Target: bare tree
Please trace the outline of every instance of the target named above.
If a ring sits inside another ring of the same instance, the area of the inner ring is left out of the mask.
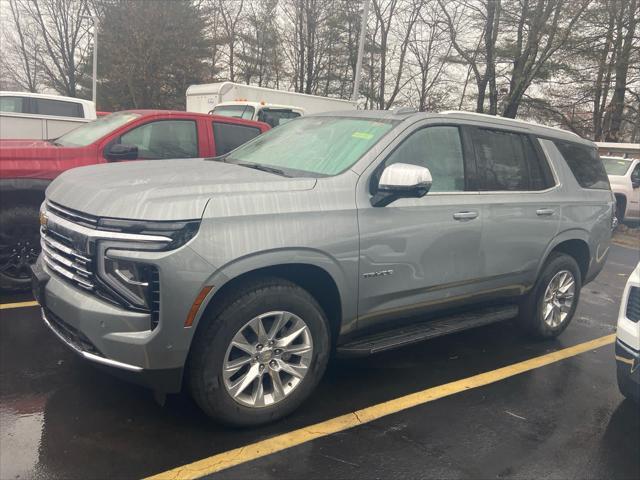
[[[496,83],[496,52],[502,6],[501,0],[484,0],[479,2],[466,0],[457,0],[448,2],[437,0],[446,20],[451,40],[452,46],[473,73],[476,83],[477,89],[476,112],[484,113],[487,85],[489,89],[489,114],[497,114],[497,103],[498,95]],[[466,38],[465,43],[461,40]]]
[[[16,0],[16,4],[36,23],[45,54],[41,63],[46,82],[60,93],[70,96],[76,96],[82,71],[81,67],[90,48],[90,27],[91,23],[89,4],[87,0],[40,0],[36,1],[22,0]]]
[[[218,0],[217,8],[222,20],[222,26],[226,35],[226,39],[228,48],[228,57],[229,77],[230,81],[235,81],[235,50],[238,37],[238,27],[243,14],[244,0]]]
[[[41,63],[42,47],[38,27],[22,6],[17,0],[8,0],[9,11],[11,15],[10,20],[12,28],[3,29],[4,51],[0,61],[5,75],[21,88],[31,92],[37,92],[42,81]]]
[[[519,107],[525,93],[554,54],[566,43],[576,24],[589,4],[591,0],[522,0],[522,3],[511,4],[512,8],[504,9],[505,19],[515,31],[510,40],[513,51],[511,52],[512,66],[510,74],[509,91],[503,100],[502,115],[506,117],[515,118]]]
[[[610,116],[605,136],[605,141],[619,141],[620,132],[622,124],[625,107],[625,97],[627,90],[627,80],[634,43],[636,27],[640,13],[637,0],[623,0],[618,3],[618,15],[616,19],[616,30],[617,40],[616,44],[615,73],[615,84],[612,99],[610,105]]]

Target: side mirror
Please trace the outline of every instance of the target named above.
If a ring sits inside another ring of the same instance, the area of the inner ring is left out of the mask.
[[[138,147],[134,145],[120,144],[113,144],[106,148],[105,157],[110,160],[136,160],[138,157]]]
[[[398,198],[419,198],[424,196],[428,192],[432,185],[432,177],[428,168],[409,164],[397,163],[386,167],[383,171],[378,184],[377,193],[372,197],[371,202],[372,206],[378,207],[382,207],[387,205]]]

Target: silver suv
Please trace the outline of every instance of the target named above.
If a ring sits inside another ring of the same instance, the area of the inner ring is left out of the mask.
[[[594,144],[568,132],[503,118],[455,112],[437,114],[368,111],[302,117],[260,136],[221,158],[130,162],[73,169],[59,177],[49,186],[41,214],[43,252],[34,268],[34,292],[42,307],[44,321],[62,341],[88,360],[135,379],[162,393],[178,392],[184,384],[207,415],[233,425],[253,425],[277,419],[296,409],[316,387],[331,355],[367,355],[454,332],[517,317],[524,327],[541,338],[556,337],[567,327],[575,311],[582,286],[593,279],[603,267],[609,249],[615,201]]]

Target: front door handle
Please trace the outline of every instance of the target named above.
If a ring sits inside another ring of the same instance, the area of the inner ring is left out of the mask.
[[[550,216],[554,214],[556,210],[548,208],[546,209],[540,209],[536,210],[536,214],[539,216]]]
[[[453,218],[457,220],[470,220],[474,219],[478,217],[478,212],[472,211],[466,211],[462,212],[458,212],[453,214]]]

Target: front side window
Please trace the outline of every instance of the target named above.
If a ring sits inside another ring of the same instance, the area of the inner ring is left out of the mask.
[[[398,121],[348,117],[318,116],[320,117],[301,117],[269,131],[236,149],[225,161],[232,162],[247,163],[280,169],[290,174],[298,174],[316,176],[329,176],[339,174],[352,166],[395,125]]]
[[[25,108],[27,103],[23,97],[2,96],[0,99],[0,112],[23,113],[27,113]]]
[[[608,177],[603,164],[599,157],[595,147],[589,147],[585,145],[566,141],[555,140],[554,143],[564,158],[575,177],[581,187],[591,189],[610,189]]]
[[[216,151],[216,155],[224,155],[257,136],[261,133],[259,128],[220,122],[213,122],[213,129]]]
[[[421,129],[413,133],[398,146],[385,161],[385,166],[397,163],[406,163],[426,167],[430,170],[433,181],[430,192],[452,192],[465,190],[464,161],[461,139],[458,127],[448,126],[434,126]]]
[[[548,188],[552,185],[551,176],[548,165],[539,158],[529,138],[525,135],[506,131],[477,128],[472,131],[481,191],[529,191],[542,190]]]
[[[164,159],[193,158],[198,157],[198,147],[196,122],[189,120],[162,120],[148,123],[133,129],[120,137],[120,143],[124,145],[133,145],[138,147],[138,159]]]
[[[99,118],[96,120],[85,124],[56,139],[55,143],[62,146],[79,147],[86,146],[91,144],[126,124],[140,117],[140,114],[129,112],[119,112]]]
[[[247,105],[221,105],[215,107],[210,113],[229,117],[245,119],[252,120],[255,111],[254,107]]]
[[[35,104],[35,109],[34,113],[42,115],[58,116],[82,118],[83,117],[83,113],[81,104],[74,102],[45,99],[32,99]]]

